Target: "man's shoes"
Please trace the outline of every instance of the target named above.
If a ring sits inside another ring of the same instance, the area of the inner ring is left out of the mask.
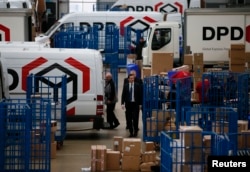
[[[133,136],[136,137],[138,136],[138,133],[136,131]]]
[[[129,136],[130,138],[134,136],[133,135],[131,132]]]
[[[114,125],[113,128],[113,129],[119,126],[121,124],[119,123],[118,123]]]

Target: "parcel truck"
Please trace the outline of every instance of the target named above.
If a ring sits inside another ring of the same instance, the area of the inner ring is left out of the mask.
[[[145,0],[119,0],[115,2],[110,9],[110,11],[136,11],[140,12],[145,11],[156,11],[164,13],[169,13],[176,12],[184,14],[185,9],[192,8],[200,8],[202,7],[202,3],[201,0],[147,0],[145,4]]]
[[[1,8],[0,6],[0,41],[31,41],[32,39],[32,9],[26,8]]]
[[[180,47],[183,44],[184,50],[183,52],[186,52],[185,48],[190,47],[192,53],[203,53],[204,59],[204,65],[210,67],[219,63],[220,62],[229,63],[229,55],[228,55],[231,44],[236,44],[240,43],[245,44],[245,51],[250,51],[250,8],[235,8],[213,9],[196,9],[188,9],[185,11],[184,18],[183,37],[183,43],[180,40],[179,24],[175,22],[164,22],[152,23],[149,29],[146,46],[143,49],[143,65],[150,66],[152,61],[152,54],[156,52],[164,53],[168,52],[174,54],[174,59],[176,66],[181,65],[183,61],[184,53],[180,53]],[[156,33],[163,36],[164,42],[159,45],[154,38]]]
[[[103,128],[104,120],[103,116],[104,112],[104,107],[103,103],[104,95],[103,68],[102,57],[99,51],[88,49],[66,49],[48,48],[31,46],[30,48],[24,48],[19,45],[12,48],[5,46],[6,47],[0,45],[0,55],[1,69],[6,69],[1,71],[6,79],[2,78],[0,80],[7,81],[5,85],[1,86],[1,90],[2,97],[7,97],[11,99],[22,99],[26,98],[27,88],[27,78],[30,74],[41,77],[53,77],[66,75],[66,106],[67,122],[93,122],[93,129],[99,129]],[[47,82],[47,87],[44,86],[45,89],[53,86],[53,83]],[[4,94],[7,89],[9,92],[9,96]],[[53,92],[49,93],[53,96]],[[59,97],[61,95],[55,95]],[[46,84],[46,82],[42,83]]]

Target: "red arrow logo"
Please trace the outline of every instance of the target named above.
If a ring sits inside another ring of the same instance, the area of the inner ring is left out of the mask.
[[[42,57],[40,57],[38,58],[33,61],[22,67],[22,90],[26,91],[27,87],[26,83],[26,79],[29,74],[29,72],[35,68],[36,68],[41,65],[47,62],[48,60]]]
[[[65,62],[76,68],[82,72],[82,93],[83,93],[89,90],[90,88],[90,71],[89,67],[88,67],[71,57],[69,57],[69,58],[65,60]]]
[[[1,40],[4,41],[10,41],[10,29],[6,27],[5,26],[0,24],[0,30],[2,30],[4,32],[5,36],[5,40]]]

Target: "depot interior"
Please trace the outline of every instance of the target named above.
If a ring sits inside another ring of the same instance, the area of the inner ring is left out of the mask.
[[[150,112],[152,116],[145,119],[145,123],[140,122],[140,135],[136,138],[127,138],[127,132],[125,126],[124,112],[116,105],[116,112],[121,120],[121,126],[114,130],[105,130],[94,132],[90,130],[80,134],[76,132],[66,131],[70,133],[65,139],[63,143],[58,144],[54,137],[57,130],[57,121],[51,121],[51,144],[50,149],[44,148],[42,144],[32,148],[35,153],[32,157],[41,162],[35,165],[34,169],[40,169],[54,172],[79,171],[156,171],[169,169],[180,172],[194,172],[207,171],[207,156],[212,155],[229,155],[237,148],[237,155],[250,156],[250,134],[248,117],[243,115],[241,119],[236,119],[232,116],[241,110],[239,97],[229,98],[227,107],[217,107],[213,109],[199,108],[195,109],[187,108],[184,114],[190,125],[198,121],[199,125],[191,126],[180,125],[178,133],[176,130],[177,125],[176,112],[165,110],[156,110],[152,107]],[[63,15],[70,12],[70,3],[74,4],[79,2],[64,0],[38,0],[32,2],[32,10],[28,10],[23,11],[23,15],[19,15],[20,19],[27,21],[25,26],[27,33],[27,41],[34,41],[34,37],[41,33],[45,32]],[[191,92],[190,97],[192,101],[192,107],[200,107],[198,102],[199,96],[195,89],[195,84],[202,80],[203,73],[210,72],[218,72],[216,78],[222,78],[225,85],[230,85],[224,72],[224,64],[218,64],[216,68],[208,68],[203,70],[203,53],[197,53],[191,54],[187,51],[182,66],[176,70],[184,71],[192,69],[193,86],[188,90]],[[161,83],[168,82],[164,77],[168,73],[164,72],[174,68],[171,62],[173,60],[171,54],[154,54],[151,67],[143,67],[141,70],[141,78],[149,77],[156,73],[159,77],[153,77],[146,81],[157,84],[155,86],[148,84],[143,85],[148,89],[153,89],[152,93],[159,95],[169,93],[169,88],[165,88]],[[250,52],[245,52],[245,45],[232,44],[229,51],[230,63],[230,71],[243,74],[246,70],[246,66],[250,61]],[[202,8],[220,8],[249,7],[250,0],[202,0]],[[97,0],[92,7],[93,11],[105,11],[117,1]],[[126,76],[126,69],[119,69],[119,89],[122,89],[122,84],[123,80]],[[157,99],[158,104],[153,106],[164,108],[165,99],[161,97]],[[12,160],[7,164],[8,168],[12,169],[18,168]],[[217,126],[213,132],[213,134],[204,132],[204,129],[213,128],[213,126]],[[4,16],[13,15],[4,8],[0,15]],[[195,114],[199,117],[202,114],[207,114],[206,120],[196,119]],[[46,150],[49,154],[50,162],[45,162],[42,157],[47,156]],[[177,88],[181,91],[187,91],[183,85],[178,87],[178,84],[184,83],[176,83]],[[241,75],[237,75],[238,87],[243,87],[240,82]],[[208,79],[212,82],[214,80],[213,76],[207,75]],[[152,100],[152,95],[143,97],[145,99]],[[225,133],[233,133],[230,135],[217,135],[222,132]],[[215,122],[211,122],[210,118],[220,119]],[[38,133],[31,133],[35,140]],[[173,131],[168,133],[161,133],[156,131]],[[128,58],[133,60],[134,56],[129,54]],[[27,9],[24,0],[23,2],[23,9]],[[236,141],[237,145],[234,145],[230,140]],[[70,129],[78,128],[73,124]],[[21,152],[11,152],[17,155]],[[156,100],[148,101],[153,104]],[[48,163],[50,168],[45,168]],[[167,61],[161,60],[167,57]],[[209,117],[209,113],[215,115]],[[0,162],[0,168],[4,166]],[[145,111],[150,110],[145,107]],[[0,40],[4,39],[0,36]]]

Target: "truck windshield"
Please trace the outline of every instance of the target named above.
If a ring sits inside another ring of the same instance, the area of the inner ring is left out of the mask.
[[[53,32],[55,28],[57,28],[60,23],[61,22],[57,22],[53,24],[47,31],[44,35],[48,36],[52,33],[50,32]]]
[[[49,28],[49,30],[43,35],[50,36],[55,34],[55,32],[59,32],[66,31],[70,28],[72,29],[74,25],[73,24],[72,22],[68,23],[65,23],[61,24],[60,22],[57,22]]]
[[[153,35],[151,46],[152,50],[158,50],[162,48],[164,46],[170,42],[171,38],[171,29],[167,28],[168,29],[164,28],[159,28],[155,29],[154,33],[152,33]]]

